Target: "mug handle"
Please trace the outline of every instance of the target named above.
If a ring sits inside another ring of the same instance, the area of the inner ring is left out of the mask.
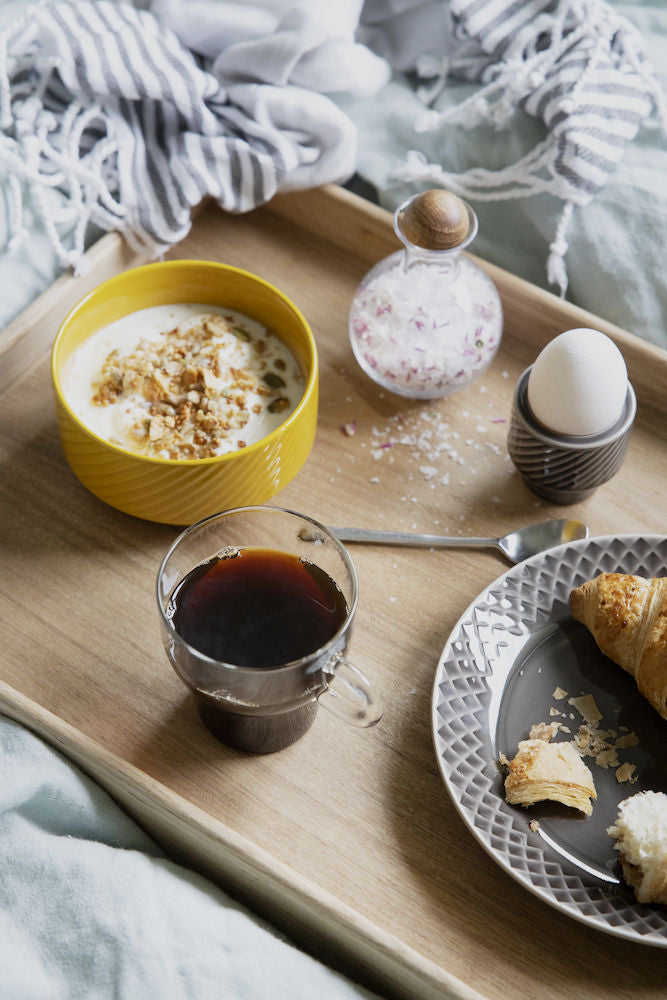
[[[381,701],[367,677],[355,666],[344,657],[340,656],[331,660],[323,670],[326,686],[317,697],[318,703],[334,714],[352,725],[360,728],[373,726],[379,721],[382,715]]]

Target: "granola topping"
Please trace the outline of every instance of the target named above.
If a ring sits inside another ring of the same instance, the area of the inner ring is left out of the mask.
[[[88,338],[75,354],[65,387],[69,403],[89,429],[114,443],[146,456],[171,459],[205,459],[246,447],[274,429],[293,411],[303,394],[303,378],[297,362],[276,334],[237,312],[208,306],[184,304],[149,308],[127,316]]]

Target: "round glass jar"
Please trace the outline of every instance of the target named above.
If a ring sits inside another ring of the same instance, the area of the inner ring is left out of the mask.
[[[404,397],[428,399],[444,397],[466,386],[483,373],[496,355],[502,336],[502,305],[494,283],[476,263],[461,252],[474,239],[478,228],[476,214],[466,202],[447,192],[433,191],[411,197],[394,211],[394,230],[405,247],[380,261],[366,274],[355,293],[350,312],[349,332],[352,349],[361,368],[379,385]],[[449,226],[440,198],[431,199],[426,218],[436,225],[415,225],[415,218],[424,221],[424,197],[442,195],[450,199],[460,214],[458,226]],[[447,242],[454,244],[443,248],[432,248]]]

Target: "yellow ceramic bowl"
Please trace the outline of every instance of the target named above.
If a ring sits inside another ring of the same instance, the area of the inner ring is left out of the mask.
[[[261,504],[281,490],[295,476],[307,458],[315,436],[318,399],[318,363],[316,345],[308,323],[293,303],[275,287],[249,272],[215,262],[191,260],[152,263],[123,273],[93,289],[66,317],[57,334],[52,353],[52,373],[59,431],[64,454],[73,472],[92,493],[116,509],[147,520],[184,526],[226,508]],[[274,330],[295,356],[304,374],[305,389],[300,403],[278,428],[248,447],[213,458],[193,460],[170,460],[142,456],[108,442],[89,430],[72,411],[63,392],[61,376],[73,351],[93,332],[130,313],[152,306],[195,301],[238,311]]]

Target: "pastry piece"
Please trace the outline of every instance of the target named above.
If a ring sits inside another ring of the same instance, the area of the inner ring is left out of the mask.
[[[667,577],[647,579],[637,576],[614,573],[603,573],[573,590],[570,595],[570,607],[573,617],[588,628],[602,652],[634,677],[639,690],[663,718],[667,718]]]
[[[505,798],[508,803],[527,805],[544,800],[555,800],[589,815],[592,811],[591,797],[596,800],[597,796],[591,772],[582,760],[574,745],[568,742],[547,742],[541,739],[531,739],[519,742],[517,754],[509,764],[509,772],[505,780]]]
[[[632,887],[639,902],[667,904],[667,796],[664,792],[644,791],[625,799],[619,804],[617,817],[614,825],[608,827],[607,833],[615,839],[614,849],[619,852],[619,859],[625,881]]]

